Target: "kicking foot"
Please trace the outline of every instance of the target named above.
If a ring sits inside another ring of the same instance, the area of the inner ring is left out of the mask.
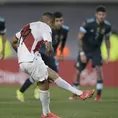
[[[83,100],[87,99],[92,97],[95,92],[95,90],[86,90],[88,91],[83,91],[83,92],[79,97]]]

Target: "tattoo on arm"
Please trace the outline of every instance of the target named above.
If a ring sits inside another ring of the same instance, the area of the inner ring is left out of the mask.
[[[82,52],[83,50],[83,42],[80,38],[78,42],[79,46],[78,44],[79,48],[79,52]]]
[[[46,51],[47,56],[51,56],[53,53],[53,51],[52,42],[47,42],[45,43]]]
[[[78,42],[79,52],[83,52],[83,40],[84,34],[83,33],[79,33],[78,40]]]
[[[45,45],[47,50],[53,49],[52,48],[52,42],[46,42]]]

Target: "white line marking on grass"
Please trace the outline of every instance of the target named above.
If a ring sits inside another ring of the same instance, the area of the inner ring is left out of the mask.
[[[0,101],[0,104],[37,104],[38,101],[40,104],[40,101],[35,100],[37,101],[32,100],[28,100],[24,102],[14,101]],[[79,102],[85,102],[81,100],[53,100],[51,102],[55,103],[53,102],[60,103],[66,103]],[[103,99],[98,102],[118,102],[118,99],[107,100],[103,100]],[[84,100],[87,102],[97,102],[94,100]]]

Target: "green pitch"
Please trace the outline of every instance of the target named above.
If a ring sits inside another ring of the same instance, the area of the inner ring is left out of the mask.
[[[105,88],[103,92],[102,99],[100,102],[95,102],[92,97],[90,100],[83,101],[79,99],[74,101],[69,101],[68,98],[71,94],[70,93],[59,88],[54,86],[50,88],[51,94],[51,110],[57,115],[62,117],[60,118],[118,118],[118,88]],[[16,95],[15,93],[18,86],[0,86],[0,118],[40,118],[41,110],[41,105],[39,100],[35,100],[33,96],[33,87],[32,87],[26,91],[25,96],[25,101],[24,103],[20,103],[20,102],[16,100]]]

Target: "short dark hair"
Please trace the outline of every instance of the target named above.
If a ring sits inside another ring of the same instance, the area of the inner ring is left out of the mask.
[[[54,15],[53,14],[49,12],[46,12],[42,15],[45,16],[51,19],[54,19]]]
[[[97,5],[96,12],[106,12],[106,7],[102,5],[98,6]]]
[[[59,18],[63,17],[63,14],[60,12],[54,12],[53,14],[55,18]]]

